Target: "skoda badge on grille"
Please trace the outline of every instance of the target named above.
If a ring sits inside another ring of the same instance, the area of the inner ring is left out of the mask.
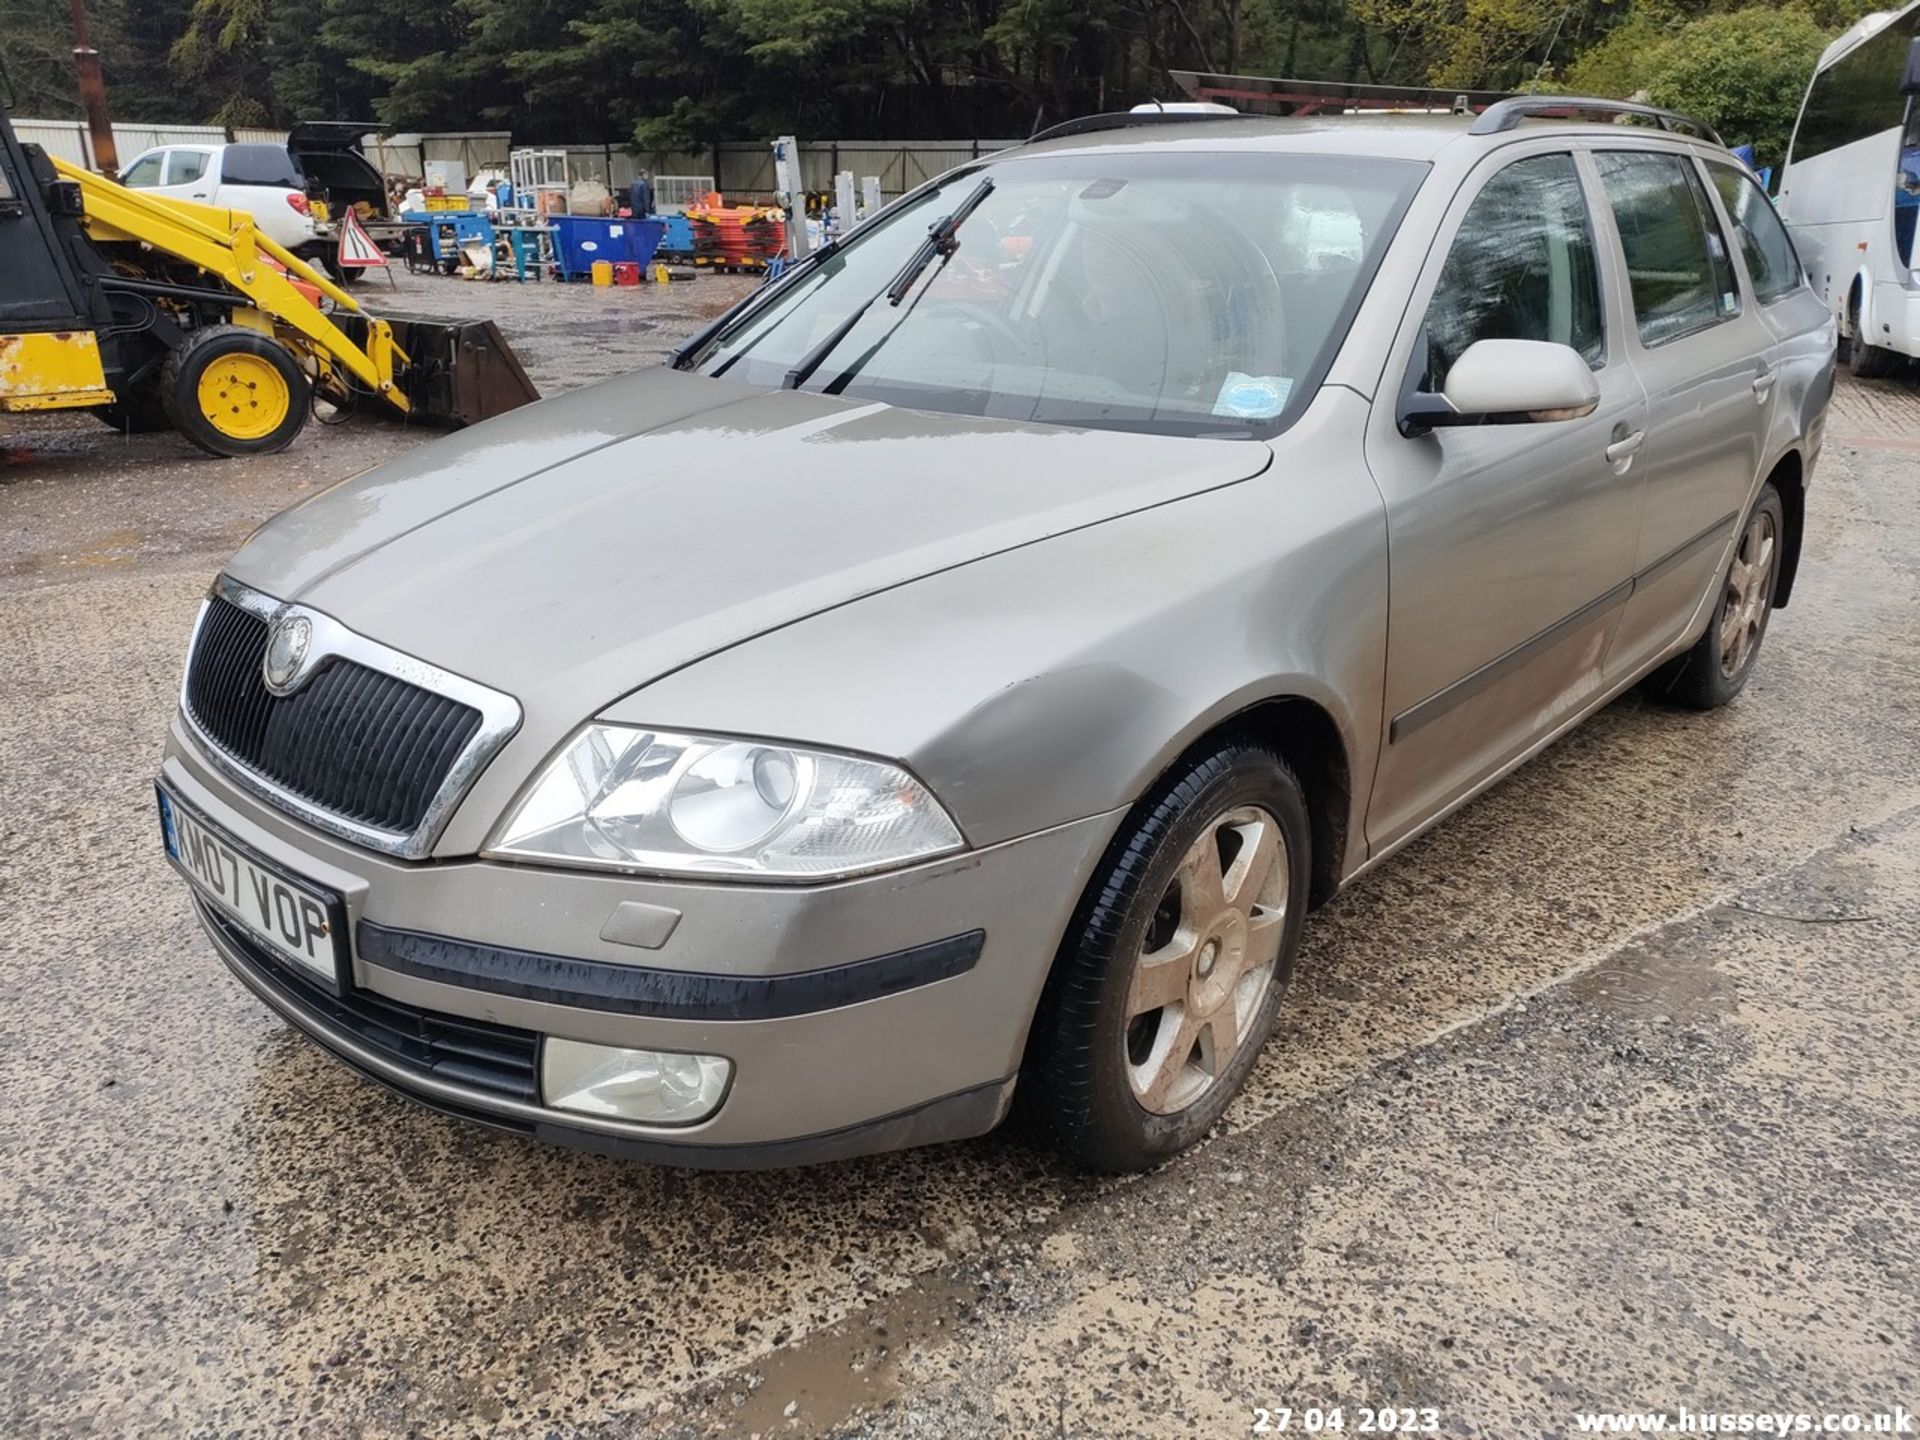
[[[298,614],[284,614],[273,620],[262,664],[263,681],[268,691],[277,696],[285,696],[292,691],[303,676],[312,638],[312,623],[306,616]]]

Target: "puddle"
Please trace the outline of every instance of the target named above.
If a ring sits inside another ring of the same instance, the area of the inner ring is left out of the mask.
[[[1738,1007],[1733,983],[1713,968],[1690,957],[1638,947],[1614,958],[1605,966],[1586,972],[1569,985],[1570,994],[1577,1000],[1603,1012],[1663,1022],[1696,1023],[1711,1021],[1732,1013]]]
[[[776,1351],[752,1371],[759,1380],[736,1409],[729,1400],[739,1387],[731,1386],[715,1408],[727,1434],[764,1439],[826,1433],[865,1413],[872,1413],[906,1390],[905,1364],[914,1349],[940,1343],[972,1310],[984,1292],[973,1282],[926,1275],[906,1289]]]

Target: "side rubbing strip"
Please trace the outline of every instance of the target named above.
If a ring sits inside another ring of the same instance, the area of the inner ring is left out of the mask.
[[[1500,678],[1548,650],[1566,636],[1625,600],[1631,592],[1634,583],[1628,579],[1457,681],[1393,718],[1389,733],[1389,743],[1398,742],[1445,715]]]
[[[1444,715],[1504,675],[1550,648],[1572,631],[1629,597],[1633,591],[1707,548],[1726,539],[1737,514],[1729,512],[1625,581],[1449,686],[1394,717],[1389,732],[1389,743],[1397,742]]]
[[[1637,573],[1633,579],[1636,586],[1646,583],[1687,560],[1706,547],[1724,541],[1738,515],[1730,512],[1715,521],[1700,532]]]
[[[822,969],[772,976],[739,976],[637,967],[491,946],[385,927],[362,919],[356,930],[358,954],[370,964],[428,981],[548,1003],[659,1018],[703,1020],[764,1020],[817,1012],[897,993],[965,973],[977,963],[984,945],[984,931],[977,930],[889,954]]]

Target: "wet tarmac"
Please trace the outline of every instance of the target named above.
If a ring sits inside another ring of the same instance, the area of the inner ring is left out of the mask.
[[[0,434],[0,1095],[0,1435],[1220,1435],[1252,1432],[1258,1408],[1395,1406],[1431,1408],[1443,1435],[1573,1434],[1578,1410],[1920,1410],[1920,1054],[1914,1045],[1920,908],[1920,402],[1909,387],[1846,385],[1815,486],[1807,562],[1745,696],[1724,712],[1691,716],[1627,698],[1359,884],[1313,922],[1279,1034],[1222,1131],[1191,1156],[1140,1180],[1089,1182],[1004,1137],[787,1175],[680,1174],[534,1146],[421,1111],[358,1080],[271,1019],[213,958],[159,853],[149,787],[194,605],[221,558],[267,513],[420,438],[407,428],[354,421],[270,462],[202,462],[171,436],[122,440],[87,420],[37,421]],[[504,324],[547,390],[659,353],[729,282],[617,298],[411,281],[404,308],[522,304]],[[597,325],[593,347],[569,348],[563,303]]]

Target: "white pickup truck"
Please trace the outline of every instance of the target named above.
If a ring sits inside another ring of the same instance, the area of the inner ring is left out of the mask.
[[[373,127],[361,123],[324,121],[296,124],[285,143],[178,143],[152,148],[135,157],[120,176],[122,185],[249,213],[262,233],[311,262],[321,262],[337,280],[356,281],[362,272],[338,267],[336,217],[353,207],[376,242],[384,245],[398,238],[381,176],[360,150],[360,137]]]

